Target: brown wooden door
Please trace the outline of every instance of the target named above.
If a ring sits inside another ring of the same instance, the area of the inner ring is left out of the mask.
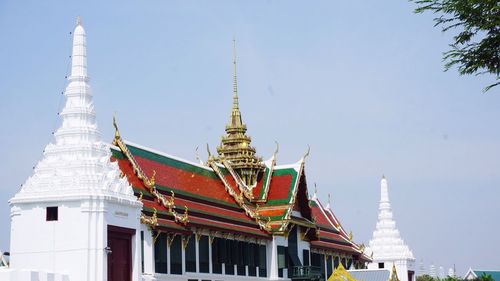
[[[135,231],[133,230],[110,226],[108,226],[108,246],[110,251],[108,254],[108,281],[131,281],[132,273],[132,250],[131,248],[132,236]]]

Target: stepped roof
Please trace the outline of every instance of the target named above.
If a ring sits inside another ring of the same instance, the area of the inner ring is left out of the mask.
[[[261,239],[270,239],[273,234],[285,235],[289,224],[299,225],[310,230],[306,234],[311,242],[311,247],[323,251],[334,251],[356,256],[364,260],[370,259],[362,254],[363,249],[351,240],[331,210],[323,207],[317,198],[308,199],[303,159],[295,164],[271,167],[271,161],[265,161],[265,170],[258,180],[253,192],[256,196],[253,201],[244,198],[230,172],[222,165],[218,166],[227,186],[212,167],[192,162],[117,138],[112,149],[112,159],[117,162],[123,174],[132,186],[135,194],[143,201],[143,222],[149,224],[155,229],[166,232],[191,233],[198,228],[253,237]],[[153,226],[150,222],[154,216]]]

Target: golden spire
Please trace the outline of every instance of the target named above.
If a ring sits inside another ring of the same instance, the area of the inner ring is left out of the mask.
[[[217,147],[218,161],[227,160],[247,185],[251,186],[256,182],[258,173],[262,168],[263,166],[260,158],[255,155],[256,151],[254,147],[250,146],[251,138],[246,133],[247,129],[245,124],[242,121],[241,113],[239,109],[239,105],[237,87],[236,62],[236,42],[233,38],[233,103],[229,123],[225,126],[226,135],[222,137],[221,145]]]
[[[242,122],[241,113],[239,109],[239,104],[237,88],[237,84],[236,63],[236,41],[233,37],[233,103],[232,107],[230,123],[229,122],[228,126],[234,126],[243,128],[244,127],[246,131],[246,128]]]
[[[233,39],[233,111],[237,110],[239,111],[238,95],[237,90],[237,82],[236,63],[236,41],[234,37]]]

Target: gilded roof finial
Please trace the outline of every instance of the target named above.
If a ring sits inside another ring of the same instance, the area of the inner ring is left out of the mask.
[[[237,83],[236,64],[236,41],[234,36],[233,39],[233,110],[239,110],[238,96],[237,91]]]
[[[113,126],[115,129],[115,139],[119,139],[120,137],[120,135],[116,120],[115,114],[113,114]]]
[[[218,156],[213,158],[220,162],[227,161],[240,177],[244,184],[248,186],[252,186],[257,182],[258,173],[264,169],[261,158],[256,156],[256,149],[250,145],[251,139],[246,133],[247,129],[245,124],[243,122],[239,108],[237,88],[236,63],[236,40],[233,38],[233,103],[229,121],[225,127],[226,135],[222,136],[221,143],[217,148]]]

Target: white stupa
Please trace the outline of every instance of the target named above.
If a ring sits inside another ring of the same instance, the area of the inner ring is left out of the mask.
[[[116,163],[110,162],[110,146],[102,141],[97,126],[87,72],[86,43],[86,33],[78,18],[73,34],[71,74],[68,78],[68,84],[64,92],[66,99],[64,107],[61,113],[62,124],[54,134],[54,141],[46,146],[42,158],[34,169],[33,175],[29,177],[18,193],[10,200],[11,210],[11,255],[9,271],[0,272],[0,280],[7,280],[94,280],[98,281],[107,279],[106,265],[112,251],[108,240],[110,231],[122,230],[129,233],[134,245],[139,245],[140,240],[139,235],[134,234],[140,230],[139,217],[142,203],[138,201],[126,179],[120,177],[120,171]],[[134,268],[133,280],[139,280],[139,268]],[[132,250],[135,260],[139,258],[139,251],[133,246]]]
[[[445,275],[445,271],[443,266],[439,266],[439,273],[438,275],[439,279],[444,279]]]
[[[417,272],[417,276],[421,276],[427,274],[427,272],[426,272],[423,260],[421,258]]]
[[[454,267],[450,267],[448,271],[448,272],[447,276],[451,277],[455,277],[455,272]]]
[[[135,200],[132,189],[128,184],[127,180],[119,177],[120,172],[116,164],[109,161],[111,153],[108,145],[101,140],[101,136],[97,128],[96,119],[87,73],[86,42],[86,35],[82,25],[78,22],[74,31],[71,74],[68,78],[69,82],[64,93],[66,97],[65,105],[60,115],[62,119],[62,125],[54,134],[55,142],[48,144],[44,150],[43,157],[36,166],[33,174],[25,183],[17,194],[11,199],[11,203],[15,203],[38,200],[42,197],[49,199],[54,197],[58,198],[72,196],[106,194],[126,200]]]
[[[435,263],[431,263],[431,265],[429,267],[429,275],[434,278],[437,278],[436,268],[434,264]]]
[[[370,241],[366,251],[369,255],[373,254],[373,262],[368,265],[368,269],[384,268],[391,269],[394,263],[398,276],[401,281],[413,281],[415,278],[415,259],[411,251],[401,238],[400,233],[396,227],[389,199],[387,180],[382,176],[381,185],[381,198],[379,204],[378,220],[375,231],[373,233],[373,237]]]

